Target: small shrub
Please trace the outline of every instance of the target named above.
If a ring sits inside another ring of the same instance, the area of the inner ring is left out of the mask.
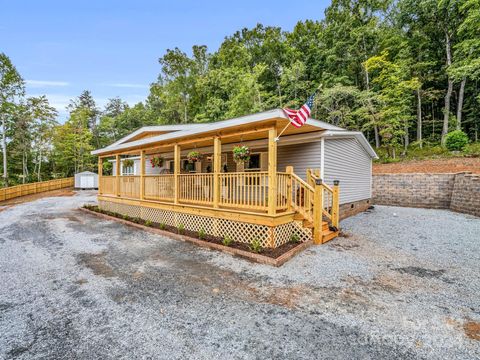
[[[125,220],[130,220],[130,217],[128,215],[124,215],[121,217]]]
[[[164,230],[166,229],[166,224],[164,223],[160,223],[159,225],[159,229]]]
[[[254,238],[251,242],[249,247],[252,252],[259,253],[262,251],[262,246],[260,240],[258,238]]]
[[[144,224],[145,226],[150,227],[152,226],[152,222],[150,220],[146,220]]]
[[[185,231],[185,226],[182,224],[180,224],[177,226],[178,234],[183,234]]]
[[[233,241],[231,237],[227,235],[223,237],[222,244],[225,246],[229,246],[231,245]]]
[[[461,151],[465,148],[468,143],[468,137],[463,131],[459,130],[456,130],[451,132],[446,135],[445,144],[446,148],[451,151]]]
[[[138,224],[140,224],[142,221],[142,219],[138,217],[136,217],[132,219],[132,221]]]
[[[198,238],[201,240],[205,239],[206,235],[205,231],[204,229],[200,229],[198,233]]]
[[[292,234],[290,238],[290,242],[295,243],[297,243],[301,240],[300,239],[299,235],[294,233],[295,234]]]
[[[475,156],[480,156],[480,142],[476,142],[469,144],[465,147],[464,152],[466,155]]]

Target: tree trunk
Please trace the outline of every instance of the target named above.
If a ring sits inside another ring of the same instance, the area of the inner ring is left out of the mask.
[[[447,92],[445,96],[444,116],[442,132],[441,140],[441,144],[444,145],[445,143],[446,136],[448,132],[449,126],[449,122],[450,102],[453,89],[453,81],[448,74],[448,85]],[[451,42],[450,37],[447,31],[445,33],[446,48],[447,64],[446,62],[447,68],[451,66]]]
[[[420,89],[417,89],[417,141],[419,145],[420,149],[421,148],[423,147],[422,140],[422,121],[421,94]]]
[[[405,133],[404,138],[404,152],[405,154],[409,145],[409,130],[408,119],[405,119],[404,124],[404,129]]]
[[[3,164],[3,169],[4,187],[8,187],[8,181],[7,162],[7,158],[6,137],[6,130],[5,117],[1,115],[2,121],[2,144]]]
[[[458,101],[457,112],[457,121],[456,128],[457,130],[461,130],[462,116],[464,93],[466,81],[466,77],[464,78],[463,78],[461,83],[460,86]]]
[[[380,146],[380,141],[378,127],[375,123],[374,125],[374,129],[375,143],[376,148],[379,148]]]
[[[40,182],[41,180],[41,173],[42,157],[42,151],[40,148],[39,155],[38,164],[37,181]]]

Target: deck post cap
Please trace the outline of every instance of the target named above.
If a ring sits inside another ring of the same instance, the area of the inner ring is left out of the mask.
[[[339,180],[334,180],[334,185],[337,186],[339,185]]]
[[[321,178],[317,178],[316,180],[315,178],[315,184],[317,185],[321,185],[322,183],[322,179]]]

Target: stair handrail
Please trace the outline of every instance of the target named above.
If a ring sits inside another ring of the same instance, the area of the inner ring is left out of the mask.
[[[314,188],[311,186],[292,171],[291,175],[292,187],[291,185],[292,197],[291,201],[293,209],[301,214],[309,221],[313,221],[313,206]]]
[[[331,187],[322,180],[321,185],[323,194],[322,198],[323,206],[322,213],[325,218],[330,222],[331,226],[338,229],[339,223],[339,181],[337,180],[334,181],[334,185],[335,186]],[[315,184],[320,177],[320,171],[318,170],[307,169],[307,179],[309,183]]]

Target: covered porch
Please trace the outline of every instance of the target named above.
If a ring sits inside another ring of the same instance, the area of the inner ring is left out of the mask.
[[[154,221],[167,223],[171,226],[182,225],[196,231],[200,229],[216,235],[232,234],[235,239],[245,238],[244,243],[258,237],[264,247],[276,247],[288,241],[294,235],[304,241],[313,240],[316,244],[329,240],[328,235],[336,232],[339,217],[338,182],[332,187],[322,182],[319,168],[307,171],[306,181],[299,177],[292,166],[286,166],[279,172],[277,158],[278,134],[285,126],[285,121],[277,119],[252,126],[240,125],[198,134],[186,134],[182,137],[147,145],[115,150],[99,155],[98,167],[99,179],[99,203],[106,208],[124,210],[129,209],[131,216],[146,218],[150,215]],[[235,144],[255,143],[259,151],[254,163],[231,165],[231,149]],[[161,174],[147,174],[144,167],[152,156],[161,156],[168,165]],[[204,159],[201,165],[185,166],[185,155],[193,150],[203,153]],[[125,173],[121,165],[124,160],[138,156],[139,169],[133,174]],[[116,164],[112,175],[103,174],[104,162],[109,159]],[[285,132],[285,136],[299,131],[291,126]],[[316,128],[305,126],[302,132],[320,131]],[[228,232],[225,228],[236,228]]]

